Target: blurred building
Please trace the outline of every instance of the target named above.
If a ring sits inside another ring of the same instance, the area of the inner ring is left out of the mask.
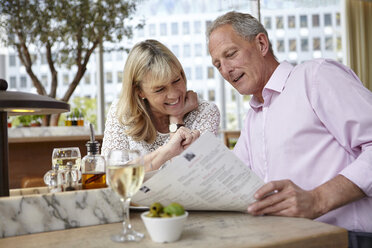
[[[218,16],[230,10],[250,13],[257,17],[257,1],[195,0],[150,0],[142,2],[137,8],[138,12],[133,20],[133,24],[145,21],[144,29],[134,31],[134,36],[132,40],[125,40],[125,45],[129,48],[139,41],[146,39],[157,39],[169,47],[179,59],[184,68],[188,81],[188,88],[197,92],[201,98],[215,102],[223,113],[221,125],[222,129],[240,129],[245,114],[249,106],[248,102],[251,96],[241,96],[227,83],[223,80],[217,70],[212,65],[206,44],[205,32],[207,25]],[[295,65],[309,59],[321,57],[332,58],[341,62],[345,59],[342,49],[342,21],[341,0],[311,1],[285,1],[265,0],[260,3],[260,19],[268,31],[274,52],[279,61],[286,60]],[[9,84],[10,90],[17,90],[31,92],[36,92],[31,81],[13,49],[5,49],[0,47],[0,77],[5,77]],[[120,91],[124,65],[127,56],[125,52],[104,53],[104,87],[106,108],[118,95]],[[97,53],[91,59],[84,77],[75,91],[73,96],[80,96],[92,98],[97,98]],[[34,54],[37,62],[33,68],[36,74],[49,91],[51,77],[44,54]],[[59,68],[59,82],[57,95],[61,96],[66,90],[74,74],[74,70]]]

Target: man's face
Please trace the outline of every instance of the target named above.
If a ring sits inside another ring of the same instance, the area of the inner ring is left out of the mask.
[[[212,59],[212,63],[219,71],[226,81],[227,80],[240,94],[247,95],[252,94],[258,97],[260,97],[266,82],[264,78],[265,72],[265,63],[258,35],[251,41],[246,40],[238,35],[233,29],[231,25],[227,24],[217,28],[211,34],[209,38],[209,49]]]

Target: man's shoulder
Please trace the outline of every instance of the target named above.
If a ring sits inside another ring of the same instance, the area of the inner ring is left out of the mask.
[[[326,58],[317,58],[315,59],[307,60],[295,66],[295,69],[299,70],[300,69],[317,69],[324,66],[331,66],[342,67],[346,67],[346,66],[332,59]]]

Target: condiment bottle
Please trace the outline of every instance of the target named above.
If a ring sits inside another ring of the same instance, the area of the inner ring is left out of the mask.
[[[106,165],[104,157],[99,154],[99,149],[100,143],[95,140],[93,127],[90,123],[90,132],[91,130],[90,141],[86,142],[87,150],[87,154],[82,160],[81,170],[82,174],[82,189],[89,189],[102,188],[107,187],[106,182]]]

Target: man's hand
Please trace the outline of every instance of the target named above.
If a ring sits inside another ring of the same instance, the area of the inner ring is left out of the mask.
[[[270,215],[275,215],[297,217],[303,217],[313,219],[318,217],[321,215],[321,211],[317,205],[317,198],[313,191],[306,191],[302,189],[289,180],[283,180],[279,181],[273,181],[266,184],[257,191],[254,196],[258,201],[252,204],[248,208],[248,212],[254,215],[261,215],[265,214]]]
[[[254,215],[264,215],[262,214],[295,217],[303,217],[313,219],[318,217],[332,210],[364,197],[366,196],[361,189],[351,181],[342,175],[337,175],[336,177],[312,190],[308,191],[302,189],[289,180],[272,181],[261,187],[255,194],[256,202],[248,206],[248,212]]]

